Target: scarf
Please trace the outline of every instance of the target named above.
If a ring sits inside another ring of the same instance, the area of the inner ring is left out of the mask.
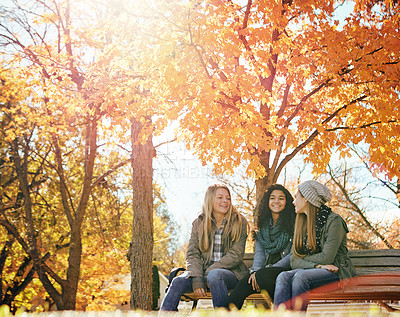
[[[324,205],[322,205],[319,209],[316,216],[316,249],[315,251],[311,250],[308,246],[308,237],[307,233],[303,242],[303,250],[306,251],[302,254],[310,254],[319,253],[322,251],[321,242],[322,235],[322,231],[327,221],[328,216],[332,213],[330,212],[332,212],[330,208]]]
[[[279,219],[275,226],[272,225],[272,221],[268,224],[266,224],[260,228],[258,232],[257,237],[264,249],[270,254],[274,254],[283,251],[290,239],[289,234],[281,231],[278,224]]]

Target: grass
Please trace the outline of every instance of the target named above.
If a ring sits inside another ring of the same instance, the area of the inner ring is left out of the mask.
[[[358,305],[336,306],[336,308],[332,305],[327,307],[323,306],[311,309],[307,313],[282,310],[274,311],[262,309],[257,309],[251,306],[239,311],[233,311],[229,312],[225,310],[199,309],[195,312],[185,311],[174,313],[162,313],[160,317],[181,317],[190,315],[190,317],[204,317],[208,316],[213,317],[319,317],[317,316],[335,317],[400,317],[400,310],[396,312],[391,313],[374,304],[360,304]],[[17,317],[157,317],[159,313],[154,311],[150,312],[140,311],[118,311],[104,312],[100,311],[96,312],[69,311],[38,313],[31,313],[21,312],[16,314]],[[6,305],[0,308],[0,317],[13,317]]]

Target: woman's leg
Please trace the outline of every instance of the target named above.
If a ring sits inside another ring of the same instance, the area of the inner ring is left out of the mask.
[[[287,270],[287,269],[280,267],[267,267],[261,269],[256,272],[256,280],[260,288],[261,289],[267,291],[271,299],[272,301],[274,297],[275,288],[275,284],[277,276],[282,272]]]
[[[207,276],[207,281],[211,292],[213,305],[215,308],[222,307],[227,299],[228,295],[228,289],[233,289],[236,285],[238,283],[238,279],[236,277],[233,272],[227,269],[214,269],[209,272]]]
[[[274,294],[275,286],[275,282],[278,275],[283,271],[288,270],[280,267],[267,267],[260,270],[256,272],[256,280],[261,290],[267,291],[272,301]],[[253,290],[252,285],[248,283],[249,275],[239,281],[235,288],[228,297],[227,301],[224,306],[228,309],[230,304],[234,304],[240,310],[246,298],[246,297],[257,292]]]
[[[301,269],[296,269],[294,270],[287,271],[280,273],[277,277],[275,287],[274,300],[274,304],[276,308],[283,303],[285,303],[286,307],[286,308],[291,309],[291,300],[289,303],[289,299],[290,301],[292,297],[292,282],[293,276]]]
[[[159,311],[177,311],[177,310],[181,296],[184,293],[192,291],[192,282],[187,273],[183,273],[173,279],[169,288],[164,298]]]
[[[237,309],[241,309],[245,299],[251,294],[256,293],[256,292],[248,282],[250,275],[247,275],[239,281],[228,297],[223,306],[229,310],[233,304]]]
[[[308,303],[308,291],[317,287],[339,280],[338,275],[324,269],[298,269],[284,272],[283,272],[277,277],[274,301],[276,307],[283,303],[287,309],[306,310]]]
[[[299,270],[294,276],[292,282],[292,307],[295,309],[299,309],[305,311],[307,308],[309,300],[308,292],[313,289],[339,280],[338,275],[329,271],[325,269],[309,269],[305,270]],[[297,304],[300,307],[296,307]]]

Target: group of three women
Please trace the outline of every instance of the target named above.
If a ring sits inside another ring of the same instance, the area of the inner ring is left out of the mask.
[[[192,230],[186,256],[187,271],[174,278],[161,305],[160,311],[176,311],[182,294],[191,291],[202,297],[208,288],[212,294],[213,307],[240,308],[248,295],[265,290],[273,300],[275,308],[284,303],[287,309],[306,309],[308,304],[307,294],[309,290],[342,279],[354,276],[355,272],[347,253],[346,236],[348,230],[344,220],[324,204],[331,199],[331,193],[325,185],[313,180],[309,180],[300,184],[294,200],[286,188],[278,184],[271,186],[263,196],[257,208],[255,223],[258,229],[253,266],[249,271],[242,261],[247,237],[247,220],[232,206],[230,191],[225,185],[213,185],[208,188],[205,195],[202,212],[192,225]],[[232,290],[229,296],[227,290]]]

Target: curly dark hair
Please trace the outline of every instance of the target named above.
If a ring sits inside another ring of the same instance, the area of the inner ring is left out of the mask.
[[[260,202],[255,209],[255,221],[257,228],[260,228],[267,223],[272,217],[270,208],[269,207],[269,202],[271,194],[274,190],[279,190],[283,192],[285,196],[286,200],[286,204],[285,208],[281,211],[279,219],[277,224],[282,231],[287,233],[291,236],[293,235],[295,218],[296,217],[294,204],[293,203],[293,198],[289,191],[282,185],[278,184],[275,184],[270,186],[263,196]]]

